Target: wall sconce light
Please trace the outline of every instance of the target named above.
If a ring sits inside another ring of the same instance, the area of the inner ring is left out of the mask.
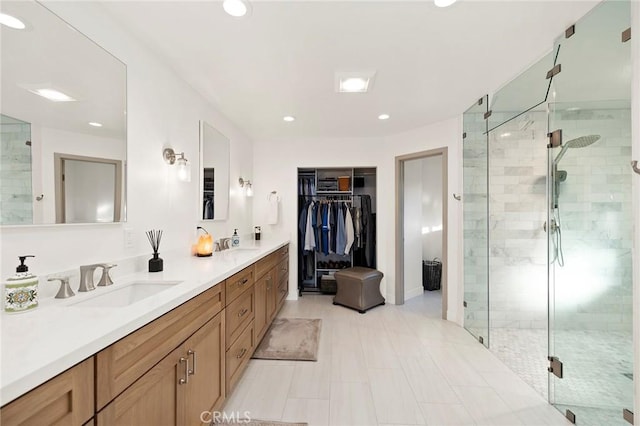
[[[252,185],[250,180],[244,180],[241,176],[239,179],[239,183],[242,188],[245,188],[245,192],[247,197],[251,197],[253,196]]]
[[[185,157],[184,152],[180,153],[176,153],[172,148],[165,148],[163,151],[163,157],[166,163],[170,165],[176,164],[177,166],[178,179],[185,182],[191,182],[191,165]]]

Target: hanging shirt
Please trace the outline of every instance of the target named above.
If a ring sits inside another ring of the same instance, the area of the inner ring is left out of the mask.
[[[337,211],[337,225],[336,248],[336,253],[342,255],[345,253],[346,242],[345,223],[343,212],[343,208],[342,203],[339,203]]]
[[[346,242],[344,254],[349,254],[350,251],[355,239],[354,226],[352,216],[349,208],[345,206],[345,222],[346,238]]]
[[[329,211],[329,204],[323,204],[322,207],[321,218],[322,216],[322,253],[328,256],[329,252]]]
[[[356,248],[362,248],[362,229],[361,208],[357,207],[353,207],[353,215],[354,229],[355,239],[354,243]]]
[[[312,201],[307,211],[306,231],[305,236],[305,241],[304,250],[311,251],[315,249],[316,245],[313,224],[314,223],[313,212],[315,205]]]

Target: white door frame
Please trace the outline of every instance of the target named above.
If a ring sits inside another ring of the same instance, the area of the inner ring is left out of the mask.
[[[395,304],[400,305],[404,304],[404,200],[404,170],[406,161],[431,157],[442,156],[442,216],[443,220],[442,249],[442,318],[446,319],[447,312],[448,284],[448,276],[447,272],[448,266],[448,257],[447,253],[448,241],[448,222],[447,218],[448,210],[448,147],[440,147],[442,148],[433,149],[395,157],[396,192],[396,207],[395,258],[396,271],[395,284]]]

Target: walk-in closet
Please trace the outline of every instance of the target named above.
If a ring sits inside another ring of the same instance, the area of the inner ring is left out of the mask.
[[[298,288],[300,296],[306,292],[331,294],[336,292],[335,271],[353,266],[376,267],[376,168],[298,168]]]

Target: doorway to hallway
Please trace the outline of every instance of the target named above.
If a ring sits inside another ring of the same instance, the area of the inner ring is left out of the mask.
[[[446,318],[447,306],[447,279],[446,272],[447,258],[446,254],[447,226],[447,147],[396,157],[396,297],[395,304],[404,304],[407,300],[420,296],[431,304],[433,310],[436,306],[440,317]]]

